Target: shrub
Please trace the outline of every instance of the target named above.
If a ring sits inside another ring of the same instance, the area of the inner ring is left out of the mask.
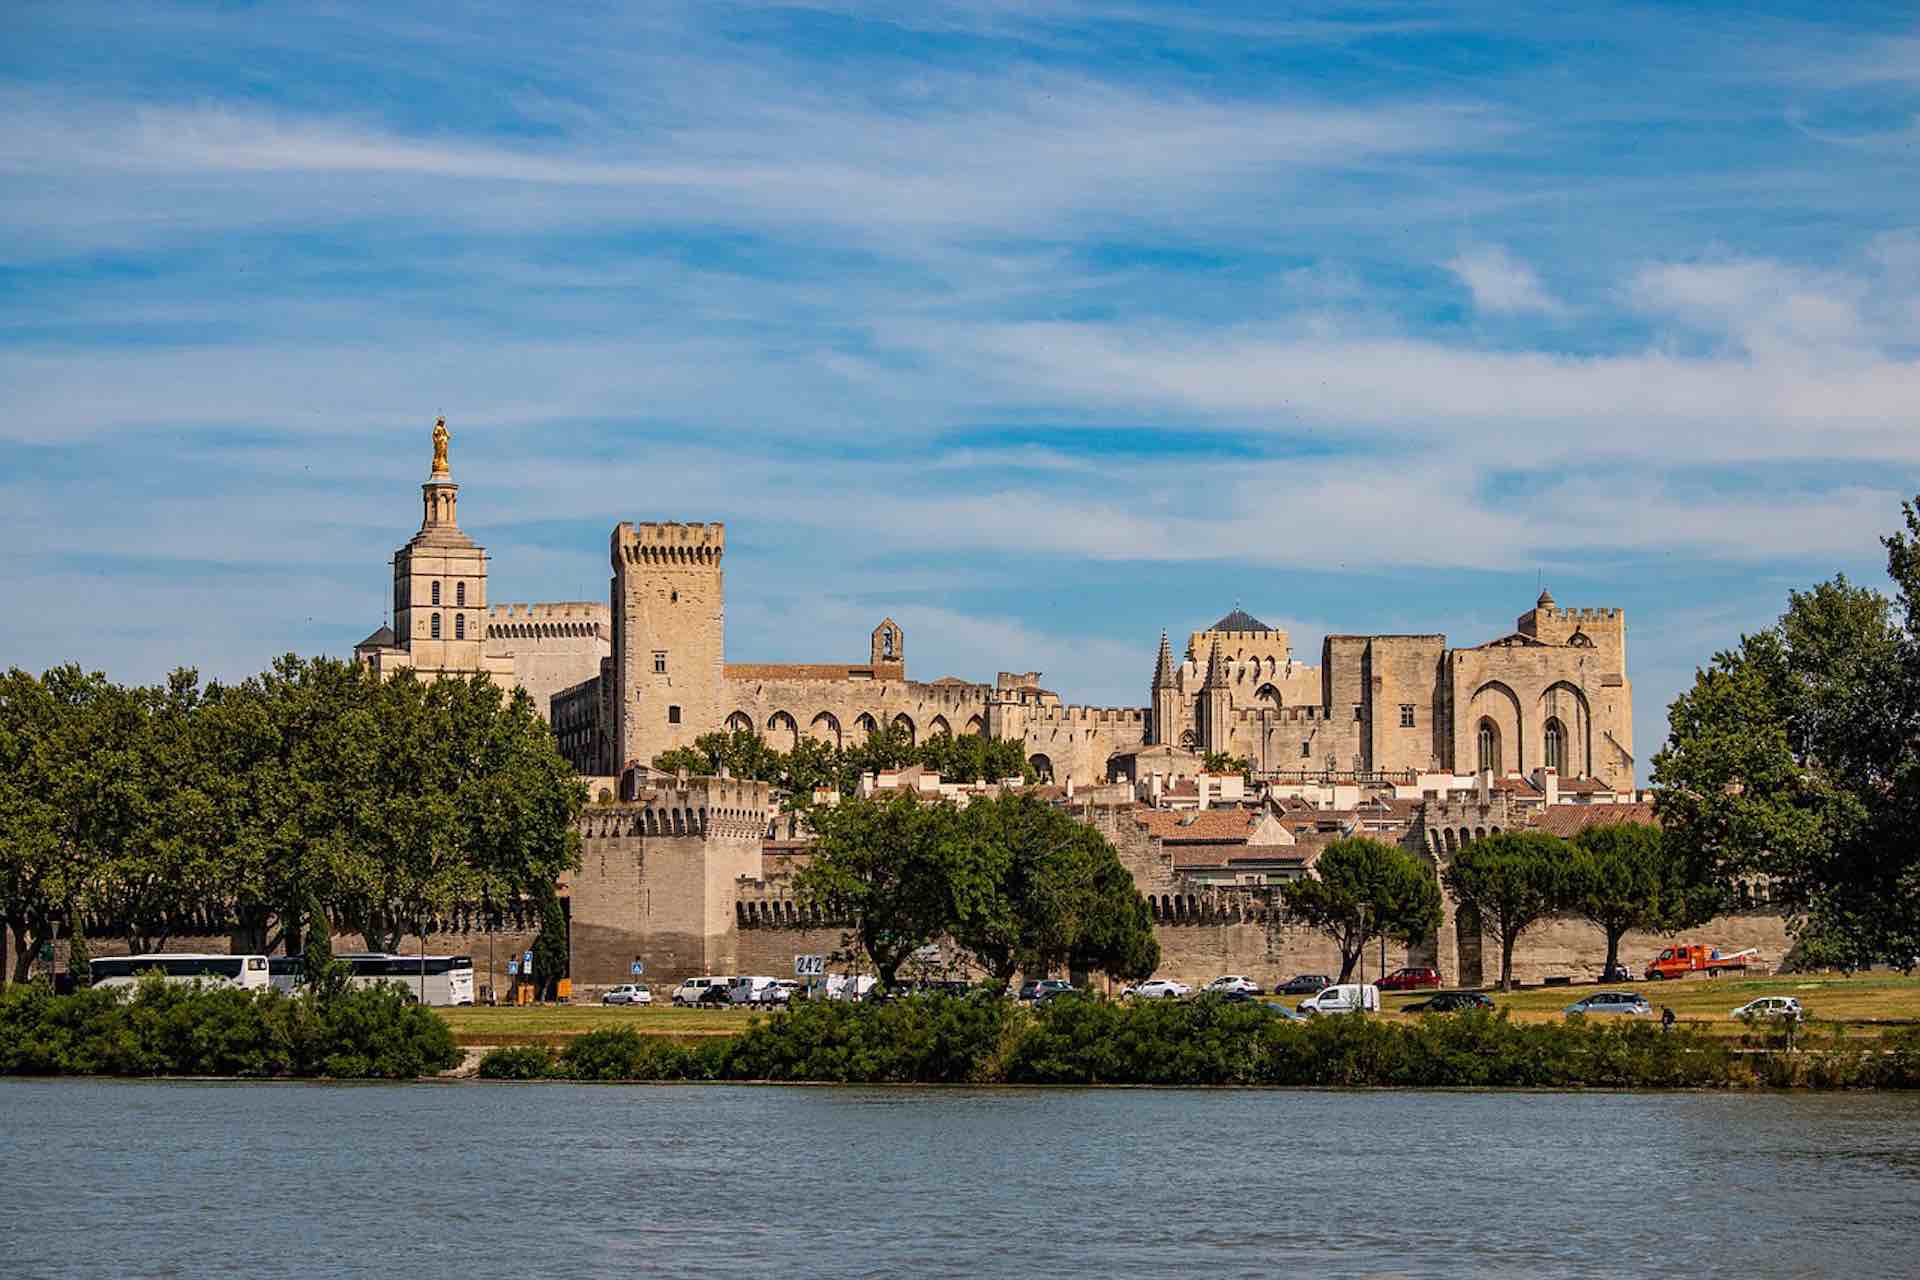
[[[554,1074],[556,1066],[554,1052],[546,1046],[531,1045],[499,1047],[489,1050],[481,1059],[477,1072],[481,1078],[496,1080],[537,1080],[547,1078]]]

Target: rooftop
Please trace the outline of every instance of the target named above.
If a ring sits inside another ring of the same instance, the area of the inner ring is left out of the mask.
[[[1275,630],[1241,609],[1236,607],[1233,611],[1223,617],[1207,630],[1221,632],[1270,632]]]

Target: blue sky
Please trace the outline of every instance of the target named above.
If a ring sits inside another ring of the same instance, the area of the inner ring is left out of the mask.
[[[236,678],[286,650],[343,652],[380,622],[390,552],[414,529],[433,415],[449,416],[465,524],[493,553],[493,600],[605,598],[607,529],[619,519],[724,519],[730,526],[728,656],[742,661],[854,659],[881,615],[900,619],[919,676],[1037,669],[1070,700],[1140,705],[1160,628],[1184,635],[1238,604],[1290,630],[1309,662],[1326,632],[1441,631],[1463,645],[1502,635],[1545,581],[1562,603],[1627,609],[1642,770],[1665,731],[1665,706],[1710,652],[1778,615],[1787,590],[1839,571],[1883,582],[1878,542],[1920,479],[1920,25],[1910,4],[1512,7],[1071,3],[520,6],[96,5],[13,4],[0,19],[0,661],[38,667],[71,658],[138,680],[182,664]]]

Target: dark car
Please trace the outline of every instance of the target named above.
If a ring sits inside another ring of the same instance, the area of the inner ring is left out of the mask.
[[[1258,1001],[1262,998],[1251,992],[1236,990],[1213,993],[1221,1001],[1239,1003],[1252,1003]]]
[[[1426,999],[1410,1003],[1401,1009],[1402,1013],[1418,1014],[1429,1013],[1448,1013],[1479,1009],[1491,1009],[1495,1007],[1493,1001],[1485,995],[1477,992],[1449,992],[1435,995]]]
[[[1330,976],[1326,974],[1300,974],[1274,987],[1273,994],[1280,995],[1313,995],[1333,984]]]
[[[1032,1000],[1034,1007],[1041,1007],[1063,998],[1071,998],[1085,994],[1079,989],[1066,984],[1042,988]]]
[[[1038,1001],[1046,992],[1070,989],[1070,983],[1061,979],[1044,978],[1025,982],[1018,991],[1018,999],[1030,1002]]]
[[[705,988],[693,1003],[698,1006],[715,1006],[730,1007],[734,1003],[727,987],[716,984]]]
[[[928,992],[956,996],[964,996],[972,992],[972,984],[958,980],[938,980],[925,983],[922,989]]]
[[[1380,991],[1399,991],[1429,988],[1438,989],[1442,984],[1437,970],[1429,967],[1408,966],[1398,969],[1379,981],[1377,985]]]

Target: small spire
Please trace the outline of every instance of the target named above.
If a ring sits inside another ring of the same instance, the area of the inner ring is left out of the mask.
[[[1171,687],[1174,679],[1170,645],[1167,633],[1164,629],[1160,640],[1154,675],[1151,687],[1156,690]]]
[[[1220,655],[1219,643],[1216,638],[1212,643],[1210,650],[1205,678],[1202,687],[1204,689],[1225,688],[1228,682]]]

